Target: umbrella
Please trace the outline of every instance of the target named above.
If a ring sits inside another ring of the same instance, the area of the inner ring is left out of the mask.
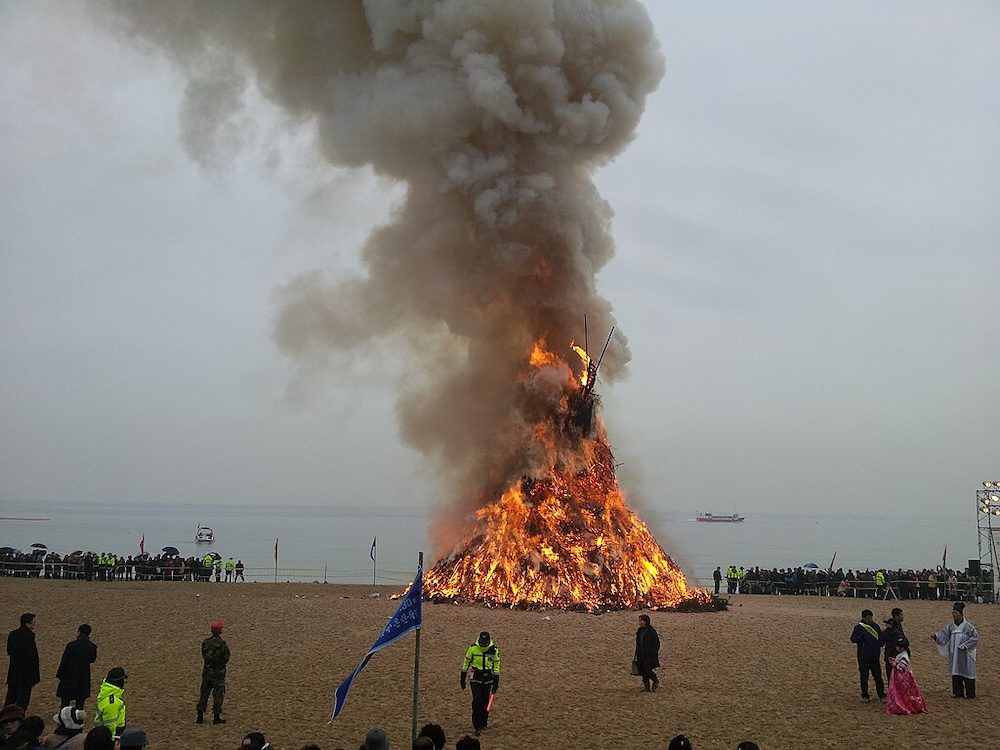
[[[47,545],[40,543],[35,543],[31,545],[31,548],[37,549],[48,550]]]
[[[77,555],[81,555],[83,554],[82,550],[78,550],[71,553],[69,554],[72,556]]]
[[[209,552],[211,553],[207,553],[215,560],[220,560],[222,559],[222,555],[220,553],[214,552]]]
[[[18,552],[18,550],[14,548],[10,547],[4,547],[0,548],[0,554],[6,554]]]
[[[178,555],[179,551],[176,547],[170,546],[162,548],[162,552],[168,555]]]
[[[819,567],[816,563],[812,562],[810,562],[803,565],[803,568],[808,569],[818,569]]]

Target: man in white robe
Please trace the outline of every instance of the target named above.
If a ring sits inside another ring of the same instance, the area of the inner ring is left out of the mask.
[[[953,622],[932,636],[941,654],[949,659],[952,682],[953,698],[975,698],[976,661],[979,638],[978,631],[964,616],[965,603],[955,601],[952,612]]]

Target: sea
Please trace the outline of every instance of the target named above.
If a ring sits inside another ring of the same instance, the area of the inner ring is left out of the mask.
[[[283,505],[243,506],[79,504],[66,502],[22,503],[6,501],[0,508],[0,545],[24,550],[37,543],[63,555],[81,549],[137,555],[141,539],[150,554],[172,545],[185,557],[212,551],[244,561],[247,579],[395,585],[407,582],[416,570],[418,553],[424,551],[428,567],[435,557],[430,535],[431,510],[393,506],[329,507]],[[825,516],[805,514],[749,513],[741,523],[697,523],[695,510],[663,513],[639,512],[666,551],[691,578],[706,586],[716,566],[789,567],[810,564],[858,569],[871,567],[934,568],[946,557],[949,567],[964,568],[970,558],[978,558],[975,517],[890,519],[873,516]],[[212,526],[216,541],[210,545],[194,541],[198,525]],[[25,517],[48,519],[38,521],[12,520]]]

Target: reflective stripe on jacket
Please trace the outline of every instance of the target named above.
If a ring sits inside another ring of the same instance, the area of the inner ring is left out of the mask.
[[[126,708],[123,698],[124,688],[103,681],[100,688],[94,720],[94,726],[107,726],[116,737],[120,734],[126,723]]]
[[[492,681],[493,676],[500,676],[500,658],[497,646],[491,641],[488,646],[482,647],[478,643],[474,643],[468,648],[463,661],[462,673],[467,672],[472,669],[472,681],[476,682],[485,681]]]

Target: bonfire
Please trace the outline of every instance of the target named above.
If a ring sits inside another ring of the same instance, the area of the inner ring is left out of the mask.
[[[609,446],[602,421],[596,418],[597,398],[593,391],[598,368],[583,348],[573,346],[584,362],[583,372],[575,378],[555,417],[535,427],[533,438],[548,446],[554,461],[537,475],[520,477],[499,496],[476,511],[455,548],[424,576],[424,596],[433,601],[476,602],[492,606],[545,607],[591,611],[614,609],[712,609],[715,603],[709,593],[689,587],[679,566],[665,553],[643,521],[630,509],[617,480],[615,458]],[[538,341],[527,358],[531,367],[567,367]],[[572,454],[567,461],[567,445]]]

